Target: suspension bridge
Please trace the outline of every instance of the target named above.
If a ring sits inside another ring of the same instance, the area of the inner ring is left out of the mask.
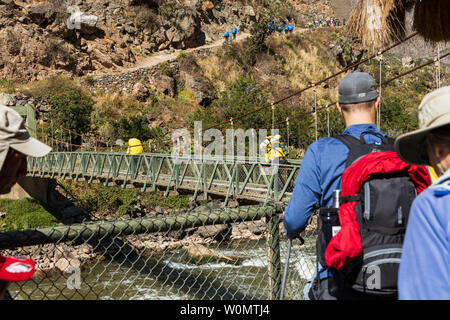
[[[0,233],[0,248],[5,249],[25,248],[26,255],[31,255],[35,245],[54,244],[56,252],[61,242],[74,246],[88,244],[90,252],[99,252],[108,262],[97,261],[84,272],[88,285],[74,291],[67,290],[64,275],[52,280],[37,280],[22,287],[18,284],[14,288],[15,295],[30,298],[105,298],[104,291],[109,294],[105,297],[132,298],[139,294],[139,289],[151,291],[154,298],[162,297],[152,291],[171,292],[161,298],[242,299],[264,298],[278,299],[280,291],[283,244],[280,238],[280,213],[292,194],[301,161],[291,159],[288,163],[270,166],[257,158],[147,153],[132,155],[96,147],[92,150],[80,151],[83,147],[73,141],[87,142],[95,146],[102,142],[73,131],[53,121],[51,112],[46,115],[50,126],[58,128],[61,138],[54,136],[45,136],[45,142],[58,150],[62,146],[71,151],[54,151],[43,158],[28,158],[28,176],[45,179],[70,179],[108,185],[118,185],[124,188],[139,188],[142,192],[163,189],[166,197],[171,191],[191,193],[193,199],[201,198],[207,200],[209,195],[223,197],[225,208],[178,215],[81,224]],[[208,248],[228,253],[237,247],[257,255],[250,258],[246,255],[239,258],[244,261],[238,272],[229,271],[235,269],[222,266],[218,268],[227,270],[219,277],[209,263],[204,268],[190,261],[189,245],[169,240],[172,231],[188,233],[189,228],[220,226],[224,224],[226,233],[221,240],[204,241]],[[271,108],[272,119],[266,128],[271,129],[286,125],[286,138],[289,142],[289,125],[293,118],[275,122],[275,106],[308,90],[313,90],[315,97],[318,86],[373,59],[380,63],[379,91],[381,97],[383,87],[405,76],[435,63],[436,87],[441,85],[440,60],[450,55],[449,50],[438,51],[436,56],[420,65],[382,81],[383,54],[417,35],[413,34],[395,44],[334,74],[276,101],[202,129],[230,127],[234,129],[234,122]],[[298,261],[290,266],[296,273],[290,272],[291,282],[302,287],[310,276],[311,260],[315,253],[313,240],[305,237],[308,241],[296,257]],[[266,243],[262,249],[259,241],[242,240],[241,235],[248,222],[256,223],[263,220]],[[36,113],[41,120],[44,115],[32,105],[19,110],[27,119],[27,127],[32,135],[39,137],[40,129],[36,127]],[[319,107],[315,99],[314,105],[295,117],[314,117],[315,138],[318,139],[318,111],[328,111],[335,102]],[[242,206],[232,209],[228,205],[231,200],[242,200],[256,202],[258,206]],[[286,296],[297,297],[303,288],[291,286]],[[162,250],[150,240],[158,237],[164,239]],[[61,131],[79,139],[63,140]],[[172,142],[170,138],[162,138],[159,143]],[[379,113],[376,124],[380,124]]]
[[[218,156],[178,156],[156,153],[147,153],[140,155],[127,155],[122,152],[108,152],[106,147],[100,153],[95,146],[93,151],[52,152],[44,158],[36,159],[30,158],[28,162],[28,175],[35,177],[83,180],[92,183],[103,183],[107,185],[119,185],[124,188],[135,187],[144,191],[165,188],[165,196],[172,190],[192,192],[194,200],[201,194],[205,200],[209,194],[223,196],[227,205],[229,199],[244,199],[263,203],[274,202],[287,202],[291,194],[301,161],[291,159],[288,164],[276,165],[276,170],[257,159],[232,157],[232,159]],[[418,66],[383,81],[383,54],[414,37],[418,34],[413,33],[402,40],[317,82],[313,83],[276,101],[264,104],[258,108],[235,116],[229,119],[202,129],[202,133],[208,129],[228,127],[234,129],[234,122],[270,108],[272,113],[272,120],[266,129],[273,129],[286,126],[286,139],[289,145],[289,124],[294,118],[288,118],[275,122],[275,106],[310,89],[314,92],[314,107],[294,117],[299,118],[313,116],[316,141],[318,137],[318,112],[327,110],[327,123],[329,136],[329,109],[337,102],[332,102],[324,106],[318,106],[316,88],[330,80],[355,69],[360,65],[375,59],[379,60],[379,93],[382,98],[383,87],[405,76],[435,63],[436,69],[436,85],[441,86],[441,60],[450,55],[450,52],[437,50],[435,57]],[[78,137],[94,146],[107,144],[71,130],[53,122],[51,112],[48,116],[51,127],[57,128],[61,135],[61,139],[49,136],[44,138],[47,143],[58,148],[64,145],[66,150],[80,149],[81,145],[74,144],[72,137]],[[36,124],[35,114],[42,118],[40,111],[33,106],[27,106],[17,110],[27,118],[27,126],[31,134],[35,136],[39,134]],[[158,143],[172,143],[170,136],[159,140]],[[377,116],[377,125],[380,125],[382,106]],[[69,141],[63,141],[63,132],[68,133]]]
[[[256,159],[244,158],[225,159],[217,156],[208,157],[182,156],[174,156],[166,154],[153,154],[129,155],[122,153],[98,152],[53,152],[42,158],[29,158],[28,165],[28,176],[46,178],[70,179],[92,183],[102,183],[106,185],[119,185],[123,188],[131,187],[140,188],[142,192],[149,191],[154,191],[158,188],[165,188],[166,197],[171,190],[192,192],[194,201],[202,193],[202,199],[207,200],[208,194],[216,195],[224,197],[226,206],[230,198],[235,200],[244,199],[261,203],[276,202],[286,202],[291,195],[300,164],[300,160],[292,160],[289,164],[269,165],[260,162]]]

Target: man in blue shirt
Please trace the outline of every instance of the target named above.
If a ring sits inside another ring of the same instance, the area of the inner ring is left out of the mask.
[[[291,239],[296,238],[305,228],[317,202],[323,207],[331,207],[333,190],[341,188],[341,177],[344,171],[349,150],[343,143],[334,138],[322,138],[309,146],[303,159],[292,195],[284,215],[284,223],[286,236]],[[343,133],[359,139],[363,133],[366,143],[370,144],[382,141],[377,135],[387,136],[380,132],[375,123],[379,102],[375,81],[368,73],[354,72],[342,78],[338,90],[339,95],[337,107],[345,122],[346,128]],[[328,292],[328,279],[331,275],[331,270],[318,264],[319,277],[317,277],[317,269],[312,279],[310,279],[304,289],[305,299],[326,300],[346,299],[347,298],[356,299],[351,290],[343,296],[335,297]]]
[[[420,129],[398,137],[395,143],[395,149],[401,159],[406,162],[417,165],[431,165],[440,177],[426,190],[417,196],[412,205],[406,231],[398,277],[399,300],[450,300],[450,158],[450,85],[434,91],[425,96],[419,108],[419,121]]]

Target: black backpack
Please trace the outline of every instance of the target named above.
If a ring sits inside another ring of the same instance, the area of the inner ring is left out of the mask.
[[[379,174],[364,182],[358,195],[341,198],[341,204],[356,200],[355,213],[360,230],[363,252],[361,256],[339,270],[334,270],[332,280],[329,284],[330,293],[334,295],[344,286],[365,294],[389,297],[395,297],[397,293],[397,278],[403,242],[411,204],[416,196],[416,187],[407,173],[402,173],[390,175]],[[372,132],[364,132],[359,140],[349,135],[343,135],[335,137],[349,148],[349,153],[346,163],[346,169],[369,153],[385,151],[394,151],[394,140]],[[381,139],[382,143],[367,144],[364,138],[366,134],[376,135]],[[322,243],[318,260],[324,263],[325,250],[328,243]],[[321,239],[331,238],[330,235],[326,236],[319,233]]]

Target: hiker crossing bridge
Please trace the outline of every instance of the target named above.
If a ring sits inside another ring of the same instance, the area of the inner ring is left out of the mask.
[[[297,159],[275,166],[266,165],[256,158],[240,157],[175,156],[170,154],[146,153],[139,155],[129,155],[124,152],[99,152],[92,150],[82,152],[85,142],[97,142],[82,134],[74,132],[53,121],[51,111],[47,116],[50,128],[57,127],[59,135],[44,133],[43,128],[33,129],[31,121],[26,124],[31,133],[53,146],[55,151],[41,158],[28,158],[28,177],[70,179],[108,185],[118,185],[124,188],[140,188],[142,192],[163,189],[166,196],[172,191],[193,193],[193,198],[215,195],[225,197],[225,205],[231,200],[251,200],[265,205],[212,210],[208,209],[173,215],[152,216],[114,221],[93,221],[80,224],[0,233],[0,247],[11,249],[18,247],[33,250],[30,246],[48,244],[56,244],[52,252],[61,251],[57,246],[66,243],[72,246],[83,244],[83,251],[102,254],[102,258],[85,264],[83,281],[89,282],[88,286],[84,285],[74,293],[69,290],[64,276],[59,274],[51,280],[29,282],[28,287],[17,287],[13,293],[30,298],[108,298],[133,298],[138,295],[134,289],[152,291],[151,297],[174,298],[228,299],[261,298],[253,294],[261,294],[262,298],[279,299],[281,287],[282,245],[280,234],[280,215],[283,206],[272,206],[273,203],[287,202],[292,193],[301,162]],[[204,245],[232,256],[239,256],[237,263],[229,267],[208,258],[207,264],[193,264],[190,254],[198,247],[182,241],[172,241],[171,231],[183,235],[185,230],[202,226],[218,231],[214,236],[216,242],[204,241]],[[306,243],[292,261],[289,284],[295,283],[299,286],[291,285],[292,298],[302,292],[305,280],[311,278],[314,265],[315,248],[311,230],[307,230]],[[393,46],[275,102],[262,104],[259,108],[237,115],[230,119],[203,129],[226,127],[235,121],[272,107],[271,129],[284,124],[289,128],[289,119],[275,122],[273,106],[326,82],[333,77],[356,68],[360,64],[377,57],[382,71],[382,54]],[[404,73],[383,81],[380,75],[380,87],[435,62],[440,71],[439,58],[450,56],[449,52]],[[332,106],[334,102],[326,106],[307,109],[297,117],[307,117]],[[264,226],[255,232],[262,237],[252,238],[243,237],[249,226]],[[70,260],[65,259],[65,265],[80,267],[81,261],[77,261],[72,265]],[[62,137],[65,130],[70,133],[68,140]],[[71,152],[58,151],[65,145]],[[32,120],[32,111],[26,118]],[[44,255],[57,258],[57,254]],[[439,85],[440,74],[436,73]],[[265,237],[266,243],[259,241]],[[46,281],[51,284],[45,288]]]
[[[194,200],[201,194],[204,200],[208,194],[225,197],[225,205],[231,199],[244,199],[262,203],[287,201],[291,195],[300,164],[300,160],[292,160],[287,164],[283,164],[270,166],[250,157],[226,159],[218,156],[205,157],[191,156],[173,156],[169,154],[152,154],[130,155],[123,153],[101,152],[52,152],[43,158],[28,158],[28,175],[33,177],[67,179],[71,179],[91,183],[102,183],[106,185],[119,185],[123,188],[140,188],[142,192],[156,190],[156,188],[164,189],[167,196],[171,190],[192,192]]]
[[[165,196],[172,190],[192,192],[194,200],[201,194],[205,200],[209,194],[225,197],[225,204],[231,199],[245,199],[264,203],[271,202],[287,202],[292,192],[300,164],[300,160],[290,160],[288,164],[278,165],[273,167],[251,158],[227,158],[215,156],[205,157],[183,156],[155,153],[145,153],[141,155],[128,155],[123,152],[97,152],[96,148],[87,152],[53,152],[45,157],[38,159],[30,158],[28,162],[29,170],[27,175],[36,177],[83,180],[93,183],[103,183],[107,185],[119,185],[125,188],[130,187],[139,188],[143,191],[150,190],[165,189]],[[203,131],[214,128],[233,128],[233,122],[271,108],[272,114],[271,129],[285,125],[289,145],[289,122],[295,118],[287,118],[275,122],[275,106],[312,88],[315,94],[315,88],[340,75],[353,70],[372,59],[379,58],[380,70],[379,84],[380,98],[383,87],[405,76],[432,64],[436,64],[436,83],[440,87],[440,60],[450,55],[446,50],[423,64],[384,80],[382,76],[383,54],[417,35],[413,33],[402,40],[368,57],[302,89],[271,103],[263,103],[260,107],[243,113],[200,130]],[[61,150],[61,146],[69,150],[78,150],[83,147],[74,143],[75,140],[95,145],[99,142],[53,122],[50,112],[50,127],[57,127],[62,139],[56,139],[55,135],[43,136],[46,143],[56,146],[55,150]],[[309,110],[295,116],[296,118],[314,116],[316,141],[318,139],[317,128],[318,128],[317,113],[322,110],[327,111],[336,103],[332,102],[324,106],[315,105]],[[171,137],[164,136],[157,143],[171,145]],[[33,135],[39,136],[40,130],[27,125]],[[69,140],[63,141],[62,132],[68,132]],[[380,124],[380,107],[376,125]],[[38,114],[40,111],[33,107]],[[33,117],[28,115],[28,120]]]

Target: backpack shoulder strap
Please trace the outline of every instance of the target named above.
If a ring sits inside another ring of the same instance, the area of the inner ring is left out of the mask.
[[[346,145],[349,150],[348,156],[346,162],[346,168],[348,167],[361,157],[370,152],[368,145],[361,141],[361,140],[349,135],[341,135],[334,137],[343,143],[345,145]]]
[[[345,134],[334,137],[340,141],[348,147],[348,149],[352,149],[355,145],[359,145],[362,144],[360,140],[350,135],[343,135]]]
[[[369,153],[379,151],[394,151],[394,139],[377,134],[376,135],[380,137],[382,141],[381,145],[367,144],[364,138],[363,139],[364,134],[372,134],[372,132],[364,132],[359,139],[356,138],[350,135],[341,135],[334,137],[347,146],[349,150],[348,157],[346,163],[346,168],[353,164],[357,160]]]
[[[386,137],[386,141],[387,145],[392,146],[394,146],[395,141],[396,140],[390,137]]]

